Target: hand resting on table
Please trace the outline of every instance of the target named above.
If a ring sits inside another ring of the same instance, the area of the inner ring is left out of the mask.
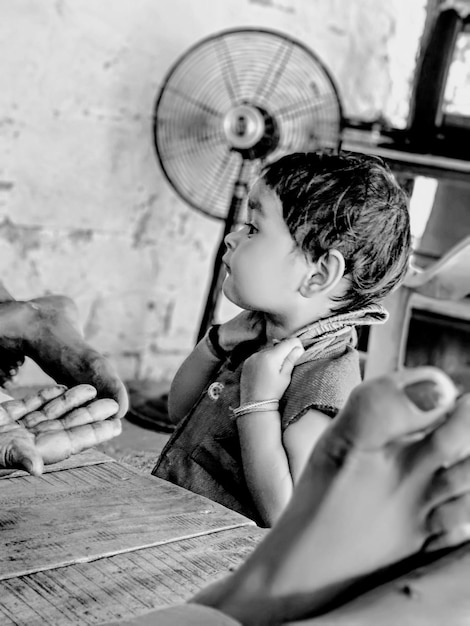
[[[90,385],[84,384],[67,389],[62,386],[48,387],[24,399],[7,401],[0,404],[0,469],[22,469],[34,475],[41,475],[45,465],[55,463],[66,459],[72,455],[119,435],[121,431],[121,420],[115,416],[120,408],[115,400],[106,398],[96,400],[96,389]]]

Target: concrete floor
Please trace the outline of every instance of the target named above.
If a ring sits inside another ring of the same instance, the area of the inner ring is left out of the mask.
[[[139,425],[130,420],[122,418],[122,434],[116,438],[97,447],[101,451],[120,461],[128,464],[147,474],[151,472],[161,451],[169,438],[169,434],[157,432]],[[141,402],[145,399],[152,401],[162,398],[164,394],[168,392],[170,384],[164,381],[158,382],[150,380],[140,380],[136,381],[125,381],[129,394],[129,399],[132,406],[136,407],[141,406]]]
[[[162,449],[169,437],[167,433],[160,433],[140,427],[124,418],[122,421],[122,431],[121,435],[114,439],[98,446],[96,448],[122,462],[129,464],[147,474],[150,473]]]

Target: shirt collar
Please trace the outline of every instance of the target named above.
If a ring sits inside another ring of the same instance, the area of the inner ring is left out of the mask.
[[[386,322],[389,315],[385,308],[379,304],[371,304],[350,312],[333,315],[315,322],[302,328],[294,335],[300,339],[305,349],[305,353],[299,360],[296,365],[321,358],[327,358],[345,351],[347,345],[354,347],[357,342],[356,326],[363,325],[382,324]]]

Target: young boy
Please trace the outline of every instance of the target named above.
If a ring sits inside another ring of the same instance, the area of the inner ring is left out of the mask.
[[[223,289],[226,296],[245,311],[223,325],[213,326],[176,373],[170,392],[169,409],[173,419],[181,419],[152,473],[210,498],[249,517],[262,525],[271,526],[282,513],[321,433],[344,404],[352,389],[360,383],[359,359],[355,346],[357,325],[385,322],[387,314],[379,303],[403,277],[407,268],[410,249],[409,217],[406,197],[387,167],[379,159],[357,155],[312,153],[288,155],[266,167],[248,197],[248,221],[242,229],[226,236],[227,253],[223,256],[227,271]]]

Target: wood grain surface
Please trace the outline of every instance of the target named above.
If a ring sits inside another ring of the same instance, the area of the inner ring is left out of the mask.
[[[0,623],[4,626],[43,626],[47,624],[62,626],[97,624],[144,615],[150,611],[170,605],[180,604],[191,597],[197,591],[223,576],[236,567],[248,556],[267,531],[252,525],[229,530],[225,530],[114,556],[0,581]]]
[[[252,521],[207,499],[155,477],[145,477],[130,467],[114,461],[48,473],[40,477],[22,476],[2,481],[0,492],[0,525],[2,536],[2,548],[0,554],[0,579],[7,579],[136,550],[222,530],[255,525]]]
[[[107,455],[95,449],[89,449],[60,462],[44,467],[44,473],[48,473],[60,471],[77,467],[81,467],[109,462],[114,462],[114,459]],[[20,470],[10,471],[12,470],[0,470],[0,480],[10,478],[15,478],[19,476],[29,476],[27,472]]]

